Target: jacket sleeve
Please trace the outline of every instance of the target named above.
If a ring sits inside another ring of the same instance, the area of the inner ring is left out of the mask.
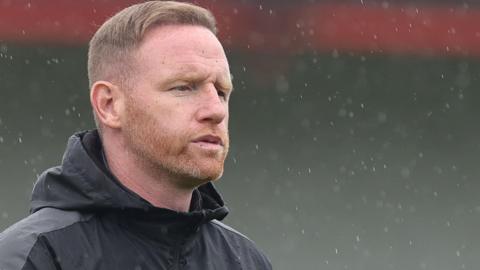
[[[57,261],[43,242],[39,240],[35,244],[32,248],[25,261],[25,263],[21,270],[61,270],[61,269]]]
[[[257,262],[257,269],[267,270],[271,270],[273,269],[270,261],[266,255],[262,252],[261,251],[257,251],[258,253],[256,260]]]
[[[27,239],[20,238],[15,240],[11,239],[10,235],[0,234],[0,270],[61,270],[54,258],[50,253],[48,248],[42,242],[40,238],[37,238],[33,243]]]

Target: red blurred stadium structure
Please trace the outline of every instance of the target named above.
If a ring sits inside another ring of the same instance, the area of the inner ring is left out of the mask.
[[[289,4],[275,5],[271,2],[267,5],[259,5],[258,3],[233,0],[199,0],[195,2],[212,10],[219,22],[220,38],[229,49],[265,52],[295,53],[307,51],[330,52],[334,50],[343,51],[381,53],[395,53],[443,55],[480,56],[480,9],[461,6],[436,5],[390,4],[383,2],[368,4],[337,1],[312,4]],[[125,0],[0,0],[0,42],[20,44],[67,45],[85,45],[98,26],[109,16],[124,7],[139,1]]]

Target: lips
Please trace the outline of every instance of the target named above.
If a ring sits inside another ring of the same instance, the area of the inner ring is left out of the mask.
[[[218,145],[223,146],[223,142],[221,138],[217,136],[213,135],[203,135],[205,136],[201,136],[193,140],[194,143],[202,143]]]

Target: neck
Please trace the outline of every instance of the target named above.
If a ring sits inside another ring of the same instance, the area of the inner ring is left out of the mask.
[[[192,197],[193,189],[187,189],[176,186],[174,183],[179,183],[178,179],[174,179],[173,175],[166,173],[162,173],[149,167],[137,158],[135,154],[125,150],[121,145],[111,141],[103,142],[105,154],[105,159],[111,172],[124,186],[155,206],[155,207],[164,208],[180,212],[188,212]]]

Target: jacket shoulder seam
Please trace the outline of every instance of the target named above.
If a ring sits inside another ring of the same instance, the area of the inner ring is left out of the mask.
[[[272,269],[271,264],[267,257],[266,256],[262,251],[257,248],[253,240],[229,226],[217,220],[213,220],[210,222],[221,228],[234,234],[235,235],[239,236],[243,239],[245,239],[251,244],[249,247],[252,252],[256,255],[255,258],[257,258],[257,263],[261,264],[265,264],[265,268],[261,268],[263,269]]]
[[[221,228],[231,232],[236,235],[248,240],[249,241],[253,243],[253,242],[250,238],[243,234],[231,227],[217,220],[213,220],[210,222]]]

